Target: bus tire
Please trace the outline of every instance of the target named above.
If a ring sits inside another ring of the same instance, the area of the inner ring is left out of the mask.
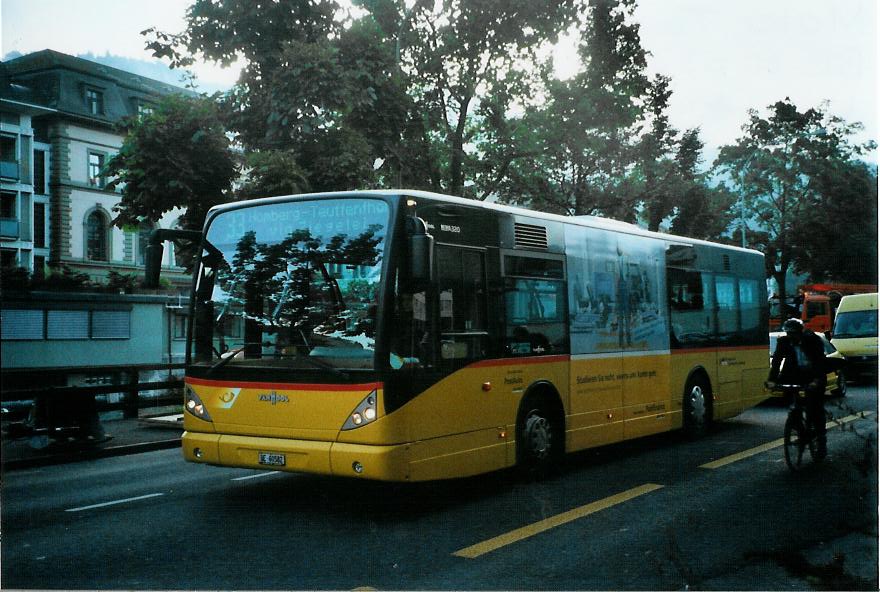
[[[709,430],[712,419],[712,400],[711,387],[708,379],[701,373],[694,373],[688,381],[685,389],[682,409],[683,417],[683,430],[687,437],[694,439],[705,435]]]
[[[564,428],[561,411],[555,397],[539,394],[527,396],[521,403],[518,417],[516,435],[516,446],[517,466],[522,475],[529,479],[538,479],[543,478],[559,470],[564,452]]]

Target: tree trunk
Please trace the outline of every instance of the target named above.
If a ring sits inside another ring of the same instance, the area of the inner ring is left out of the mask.
[[[464,152],[463,148],[468,109],[470,101],[470,97],[466,97],[462,99],[457,124],[452,138],[450,160],[450,194],[463,197],[463,189],[464,179],[463,168]]]
[[[774,271],[773,276],[777,284],[777,295],[779,298],[779,313],[778,322],[781,331],[782,324],[791,316],[787,311],[786,294],[786,288],[785,284],[787,273],[787,265],[781,265],[779,271]]]

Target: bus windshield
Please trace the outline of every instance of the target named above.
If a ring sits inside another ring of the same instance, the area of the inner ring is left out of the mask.
[[[374,199],[353,198],[284,202],[240,208],[216,215],[209,226],[196,284],[191,363],[216,369],[222,366],[331,370],[370,369],[374,366],[375,324],[389,210],[387,203]]]
[[[836,321],[833,333],[834,338],[840,339],[847,338],[856,338],[877,337],[878,333],[878,315],[876,310],[865,310],[861,311],[842,312],[837,315]]]

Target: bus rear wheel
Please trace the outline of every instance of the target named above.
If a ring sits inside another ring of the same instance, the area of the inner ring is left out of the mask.
[[[683,400],[683,426],[685,434],[691,438],[697,438],[707,434],[712,418],[712,400],[710,387],[708,382],[703,376],[695,376],[688,381]]]
[[[518,467],[527,478],[541,478],[558,469],[562,454],[562,446],[563,430],[554,416],[549,405],[544,401],[526,401],[523,408],[525,412],[520,414],[517,429],[517,455]]]

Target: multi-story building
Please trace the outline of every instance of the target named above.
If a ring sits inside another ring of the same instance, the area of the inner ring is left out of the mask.
[[[48,144],[34,140],[32,118],[51,114],[54,110],[38,104],[29,88],[8,84],[3,84],[6,90],[0,98],[0,265],[5,268],[19,266],[32,270],[39,276],[43,274],[49,254],[49,192],[48,175],[50,159]]]
[[[149,112],[163,95],[190,91],[134,74],[50,50],[45,50],[0,63],[0,188],[3,200],[0,215],[0,250],[3,266],[21,266],[40,278],[48,269],[70,268],[100,282],[112,271],[125,274],[139,274],[143,268],[146,238],[155,225],[145,221],[137,227],[120,228],[113,225],[114,209],[121,199],[120,191],[108,189],[103,168],[122,145],[123,136],[116,125],[126,117],[136,117]],[[173,250],[168,248],[164,263],[168,268],[162,275],[176,283],[186,282],[183,268],[177,265]],[[184,211],[174,209],[157,222],[160,228],[174,227]]]

